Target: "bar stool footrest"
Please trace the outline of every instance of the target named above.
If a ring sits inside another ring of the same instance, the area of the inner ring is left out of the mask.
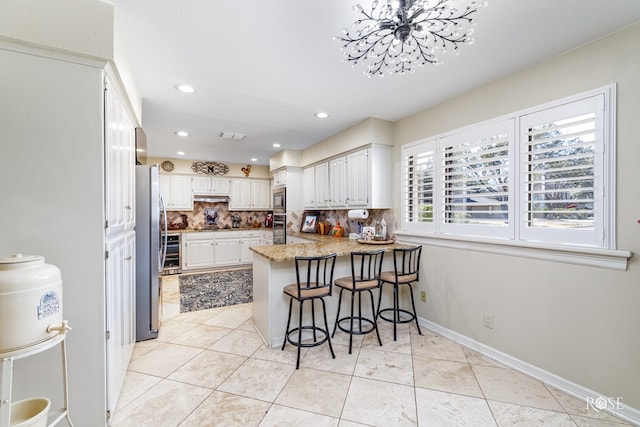
[[[337,321],[337,328],[344,332],[349,333],[356,335],[364,335],[372,332],[376,330],[375,323],[371,319],[358,316],[353,316],[354,325],[354,329],[352,332],[349,328],[341,326],[341,322],[346,321],[350,321],[352,317],[343,317]],[[356,325],[356,322],[360,322],[361,321],[367,324],[367,326],[370,326],[369,329],[361,330],[355,329]]]
[[[321,339],[310,342],[297,343],[299,342],[289,336],[293,334],[298,332],[299,328],[294,328],[288,331],[286,339],[289,343],[295,346],[306,347],[313,347],[318,346],[328,341],[329,337],[329,333],[323,328],[316,326],[302,326],[303,334],[302,338],[305,339],[304,332],[305,330],[309,330],[319,332],[325,336]]]
[[[378,316],[384,320],[388,322],[395,323],[407,323],[415,321],[415,315],[407,310],[390,308],[387,308],[379,310]],[[393,318],[388,318],[382,315],[385,312],[390,312],[388,311],[394,312],[398,312],[398,321]],[[400,314],[405,314],[409,316],[408,318],[401,318]]]

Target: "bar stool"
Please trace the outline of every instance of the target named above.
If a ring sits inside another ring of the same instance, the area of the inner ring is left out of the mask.
[[[409,248],[397,248],[393,250],[394,262],[394,271],[390,271],[382,272],[380,276],[381,286],[379,299],[377,316],[381,317],[382,319],[393,323],[394,333],[394,341],[397,341],[397,323],[408,323],[415,320],[418,331],[420,335],[422,334],[418,323],[414,300],[412,282],[417,282],[419,278],[420,261],[422,246]],[[413,313],[399,307],[398,290],[400,285],[408,285],[410,292],[411,302]],[[382,290],[384,283],[393,284],[393,308],[380,309]],[[393,311],[393,319],[384,316],[383,313]],[[400,317],[402,313],[406,316],[404,318]]]
[[[327,342],[333,358],[336,359],[331,343],[324,299],[325,296],[331,296],[334,270],[337,255],[335,253],[327,256],[311,257],[295,257],[296,283],[285,286],[282,291],[290,297],[289,311],[288,318],[282,349],[283,351],[287,342],[298,347],[296,369],[299,368],[301,347],[315,347]],[[315,320],[315,300],[321,300],[324,318],[324,328],[317,326]],[[311,300],[312,325],[303,325],[303,302]],[[299,302],[299,322],[298,327],[290,329],[293,299]],[[302,330],[312,330],[313,336],[313,342],[302,342]],[[297,332],[297,341],[290,336]],[[318,339],[317,332],[323,333],[323,337]]]
[[[332,337],[334,337],[337,328],[345,332],[349,333],[349,354],[352,354],[352,349],[353,335],[361,335],[370,333],[375,330],[380,346],[382,345],[376,322],[376,312],[373,293],[372,290],[381,288],[379,279],[381,272],[384,250],[370,252],[351,252],[351,277],[342,277],[335,280],[334,285],[340,288],[338,307]],[[343,291],[347,290],[351,295],[351,308],[350,315],[345,317],[339,318]],[[366,291],[370,294],[371,300],[372,319],[363,316],[362,311],[362,293]],[[356,293],[358,296],[358,315],[354,316],[354,302]],[[350,323],[349,328],[344,327],[340,324],[348,319]],[[354,320],[358,322],[357,329],[354,329]],[[363,329],[363,322],[370,327]]]

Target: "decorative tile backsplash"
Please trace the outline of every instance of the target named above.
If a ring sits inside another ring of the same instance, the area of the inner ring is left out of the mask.
[[[194,229],[202,229],[211,228],[211,224],[207,220],[205,210],[211,216],[212,212],[217,211],[217,217],[216,225],[220,228],[233,227],[232,216],[237,215],[240,220],[240,227],[251,227],[255,221],[264,226],[266,214],[271,211],[228,211],[228,203],[194,202],[194,211],[173,211],[167,212],[167,220],[169,225],[176,224],[182,224],[183,220],[187,222],[187,228]],[[345,230],[345,237],[352,233],[358,233],[358,221],[365,227],[374,227],[376,222],[384,218],[387,225],[387,232],[388,238],[392,238],[397,227],[393,210],[387,209],[369,209],[369,217],[365,220],[352,220],[348,218],[348,210],[336,210],[308,211],[318,213],[320,222],[330,222],[333,227],[338,221]],[[287,230],[299,232],[305,211],[287,211]]]
[[[227,225],[232,228],[232,215],[238,215],[240,219],[240,227],[251,227],[256,220],[259,224],[264,225],[266,215],[269,211],[252,211],[248,212],[238,211],[229,211],[228,207],[228,203],[222,203],[194,202],[194,207],[193,211],[171,211],[167,212],[167,221],[169,225],[182,223],[184,217],[187,222],[187,228],[196,229],[205,229],[211,227],[206,218],[205,211],[216,210],[218,215],[216,224],[219,228],[223,228]]]
[[[369,217],[365,220],[353,220],[348,218],[348,210],[333,210],[311,211],[291,211],[287,212],[287,229],[293,231],[300,231],[305,212],[313,212],[319,214],[318,222],[324,222],[329,221],[333,227],[338,221],[345,230],[345,237],[352,233],[358,233],[358,221],[365,227],[374,227],[376,222],[384,218],[387,226],[387,237],[392,239],[395,232],[396,226],[396,221],[392,209],[369,209]]]

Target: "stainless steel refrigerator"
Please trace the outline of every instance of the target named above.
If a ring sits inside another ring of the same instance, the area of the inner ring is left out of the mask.
[[[160,301],[161,287],[159,273],[162,269],[163,258],[166,254],[166,242],[162,242],[166,237],[166,233],[161,233],[160,226],[160,218],[163,214],[165,218],[164,223],[166,227],[166,214],[159,189],[159,174],[157,165],[136,165],[136,316],[136,341],[140,341],[157,338],[159,329]]]

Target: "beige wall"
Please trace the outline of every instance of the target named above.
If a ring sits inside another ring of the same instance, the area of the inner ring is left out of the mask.
[[[442,248],[424,245],[424,261],[420,289],[428,292],[428,303],[417,305],[420,316],[540,368],[607,396],[623,397],[621,402],[640,409],[640,260],[633,256],[624,272],[466,250]],[[398,170],[400,145],[529,107],[617,82],[617,248],[640,253],[640,200],[638,186],[640,182],[640,51],[637,47],[640,40],[640,24],[623,31],[465,94],[457,98],[399,121],[394,126],[394,165]],[[482,317],[485,312],[495,315],[493,331],[482,326]],[[398,191],[396,206],[401,206]]]
[[[191,174],[196,175],[191,168],[194,161],[192,160],[170,159],[160,158],[147,158],[147,164],[162,164],[165,160],[169,160],[173,163],[175,167],[172,173],[185,174]],[[268,166],[260,165],[252,165],[250,175],[249,173],[249,178],[269,178],[271,177]],[[230,177],[246,177],[242,169],[246,167],[246,164],[237,164],[229,163],[229,173],[223,176]]]
[[[300,166],[306,166],[328,158],[368,144],[372,144],[392,145],[392,137],[393,123],[388,121],[375,118],[369,118],[346,130],[324,140],[302,151],[302,157]]]

